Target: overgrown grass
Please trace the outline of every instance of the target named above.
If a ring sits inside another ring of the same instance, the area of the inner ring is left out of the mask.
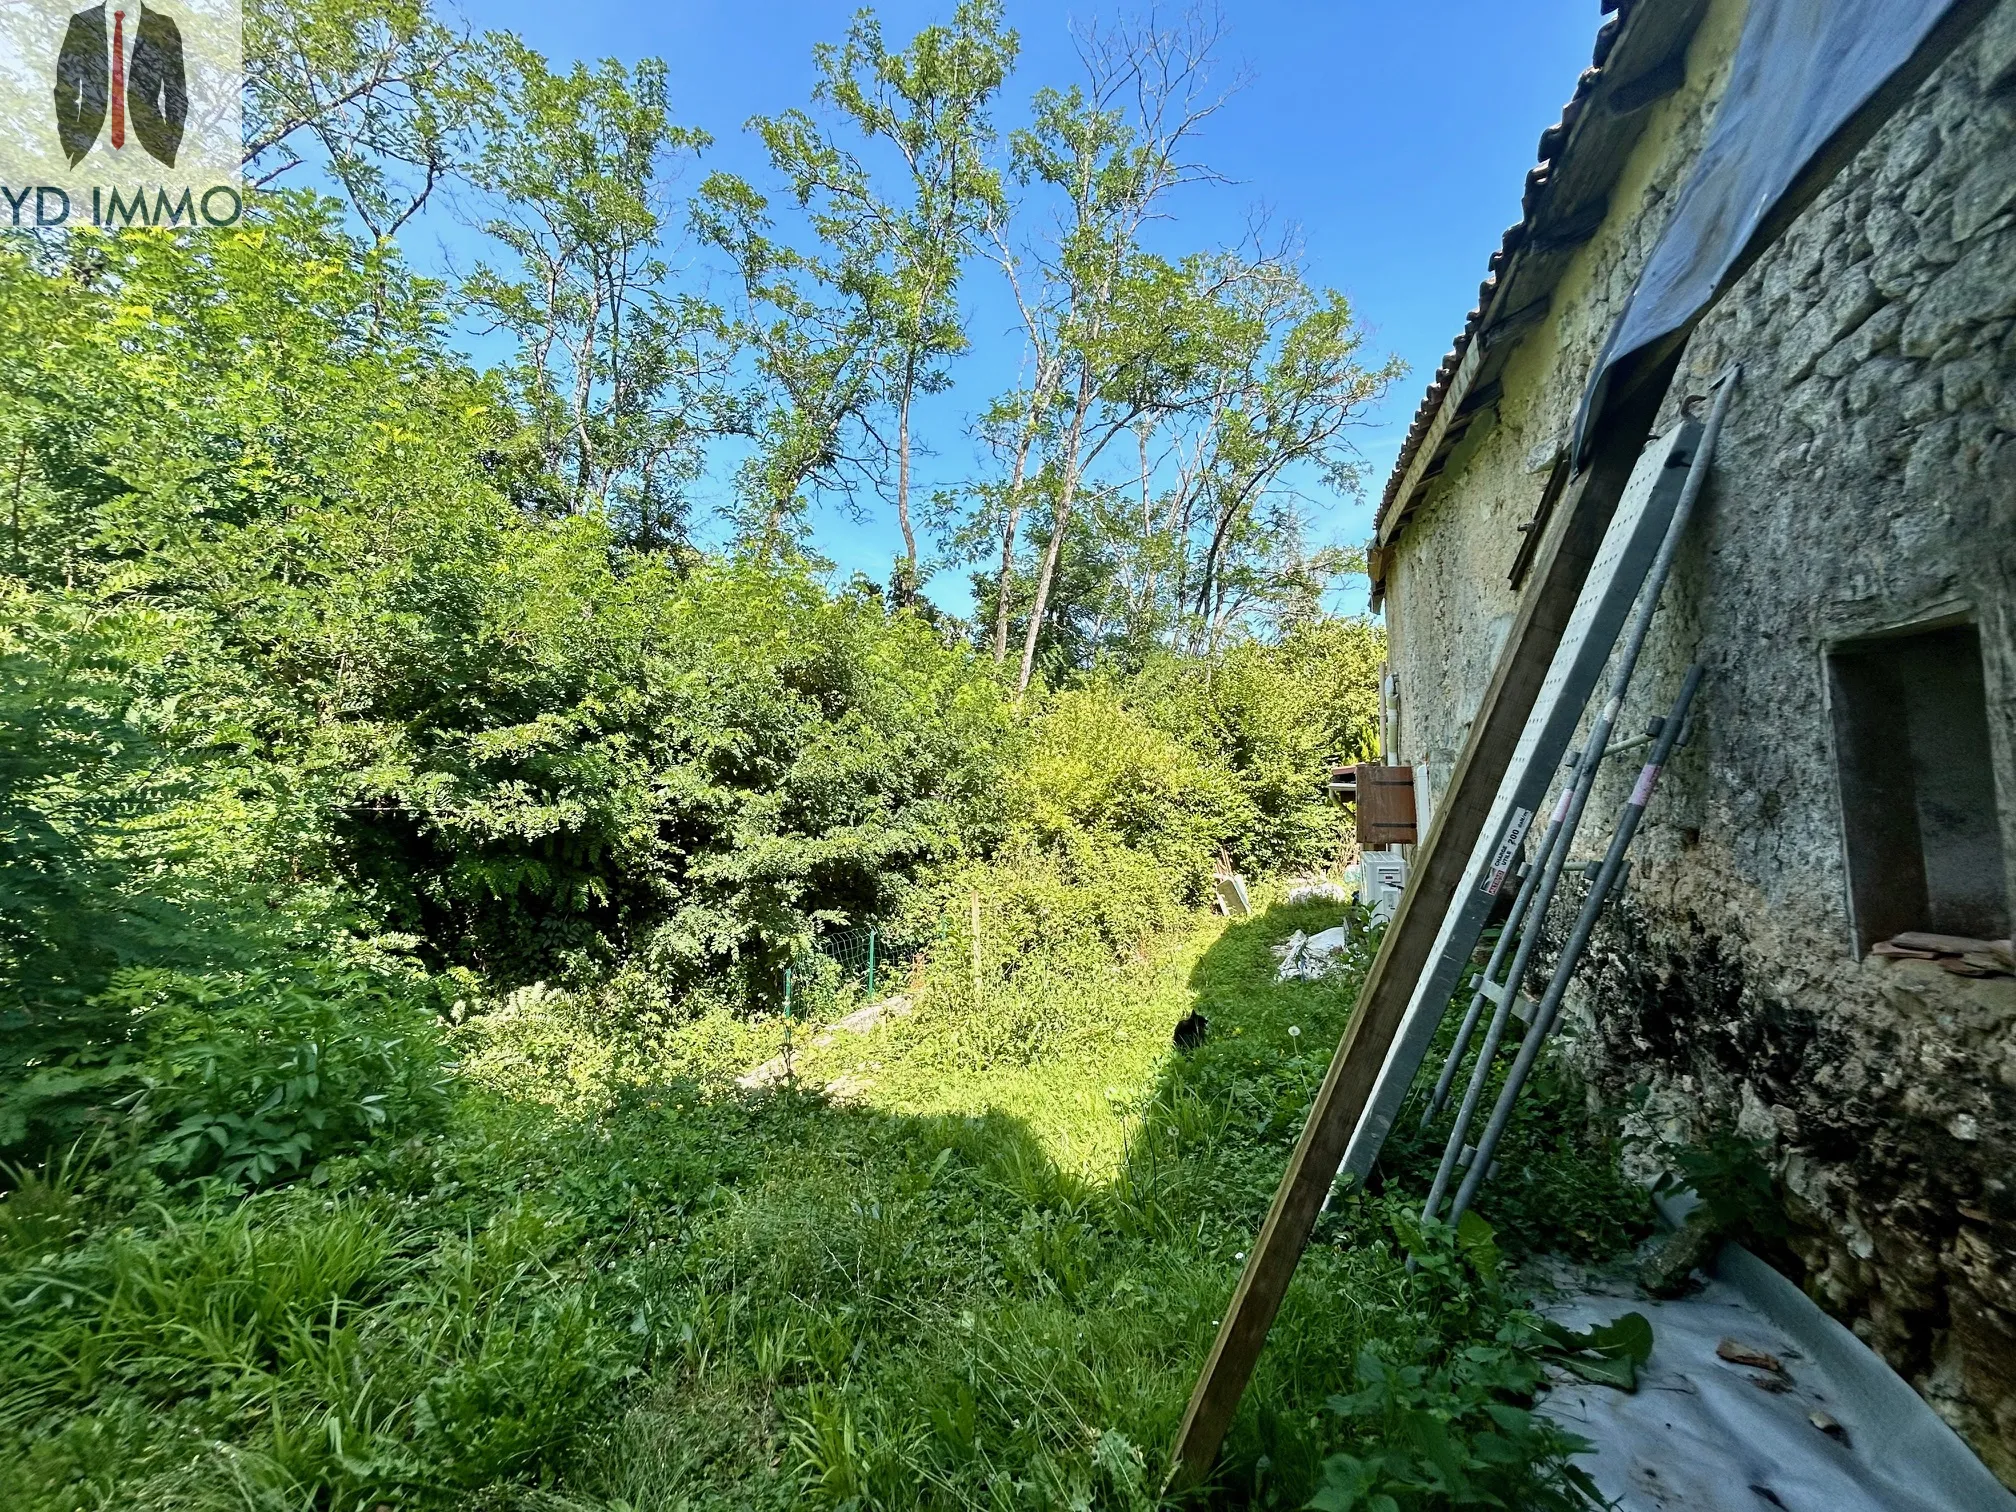
[[[1150,1507],[1187,1392],[1354,996],[1363,959],[1324,981],[1275,984],[1270,941],[1336,920],[1319,904],[1234,923],[1197,920],[1128,963],[989,975],[979,1004],[926,974],[915,1013],[823,1046],[801,1025],[798,1086],[740,1093],[732,1076],[777,1050],[782,1024],[713,1017],[629,1037],[567,999],[530,1000],[465,1038],[464,1090],[448,1132],[323,1165],[314,1185],[135,1202],[135,1191],[59,1169],[0,1202],[0,1506],[30,1512],[107,1507],[669,1509],[793,1507]],[[1326,1455],[1376,1466],[1430,1416],[1467,1444],[1529,1384],[1510,1307],[1478,1252],[1393,1224],[1396,1204],[1366,1195],[1338,1207],[1302,1267],[1226,1451],[1215,1501],[1299,1507],[1323,1482]],[[1520,1506],[1560,1504],[1562,1440],[1520,1418],[1529,1436],[1503,1466],[1463,1460]],[[1169,1031],[1193,1007],[1211,1018],[1204,1045],[1178,1056]],[[1425,1369],[1430,1386],[1378,1386],[1378,1358]],[[1325,1403],[1370,1379],[1365,1402],[1340,1416]],[[1443,1505],[1394,1481],[1402,1506]],[[1431,1259],[1410,1275],[1402,1235]],[[845,1102],[812,1089],[844,1075]]]
[[[1555,1045],[1540,1059],[1512,1111],[1491,1180],[1480,1188],[1476,1208],[1494,1226],[1500,1243],[1513,1254],[1548,1252],[1604,1257],[1622,1253],[1652,1230],[1652,1210],[1644,1189],[1620,1179],[1621,1147],[1614,1122],[1589,1103],[1587,1089]],[[1373,1185],[1406,1194],[1418,1205],[1440,1161],[1455,1112],[1472,1075],[1483,1030],[1481,1023],[1453,1084],[1447,1107],[1424,1128],[1420,1120],[1437,1072],[1441,1069],[1474,989],[1476,970],[1473,964],[1446,1014],[1406,1107],[1382,1149]],[[1524,1029],[1514,1021],[1486,1080],[1470,1136],[1474,1140],[1496,1103]]]

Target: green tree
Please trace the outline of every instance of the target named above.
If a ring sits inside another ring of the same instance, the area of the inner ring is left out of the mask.
[[[1346,300],[1334,290],[1316,294],[1289,267],[1277,263],[1266,276],[1240,284],[1246,340],[1230,353],[1235,369],[1216,391],[1227,397],[1213,415],[1198,467],[1201,516],[1195,523],[1206,539],[1197,567],[1196,608],[1214,643],[1238,605],[1241,572],[1251,585],[1253,557],[1274,554],[1279,561],[1260,575],[1284,584],[1292,598],[1312,572],[1319,577],[1364,566],[1345,553],[1310,553],[1303,549],[1300,512],[1277,500],[1269,517],[1258,512],[1298,469],[1310,470],[1335,493],[1355,493],[1361,483],[1356,453],[1348,447],[1347,431],[1405,370],[1396,357],[1370,369],[1359,361],[1365,335]],[[1187,499],[1178,511],[1176,528],[1188,535]]]
[[[926,27],[900,52],[889,52],[872,12],[858,13],[843,45],[818,47],[815,99],[838,109],[868,140],[893,146],[904,170],[895,197],[886,200],[845,154],[831,154],[810,143],[816,129],[807,119],[788,117],[791,132],[805,141],[792,156],[801,165],[830,161],[846,165],[823,185],[801,178],[793,184],[802,205],[818,192],[826,199],[818,218],[845,217],[863,221],[884,248],[877,270],[882,288],[870,296],[886,323],[885,382],[893,416],[894,500],[905,553],[897,574],[899,603],[907,603],[922,583],[911,504],[914,402],[920,393],[940,392],[950,381],[942,364],[968,345],[957,297],[960,276],[986,218],[1002,204],[999,177],[988,161],[994,138],[990,107],[1016,57],[1017,37],[1003,28],[997,0],[963,0],[949,25]]]
[[[743,474],[754,534],[765,540],[803,507],[802,489],[823,488],[854,497],[863,484],[890,490],[905,547],[894,578],[898,604],[911,603],[922,580],[912,498],[915,400],[950,383],[944,364],[967,346],[957,286],[984,217],[1000,202],[999,177],[990,164],[992,102],[1014,61],[1017,45],[994,0],[964,0],[949,24],[925,27],[901,51],[890,51],[872,11],[857,14],[843,42],[816,46],[814,102],[839,118],[831,125],[800,109],[750,121],[794,204],[806,217],[814,245],[801,252],[775,236],[768,199],[732,175],[711,176],[695,204],[696,225],[733,260],[743,280],[747,327],[761,383],[751,416],[759,453]],[[881,174],[835,127],[894,157],[895,171]]]
[[[1015,292],[1036,364],[1031,385],[998,398],[983,414],[979,432],[992,451],[1007,461],[1007,477],[999,483],[981,482],[970,489],[982,505],[972,535],[984,535],[991,526],[1000,542],[999,566],[985,585],[976,582],[976,594],[992,607],[984,610],[993,623],[993,661],[1005,665],[1015,602],[1025,601],[1016,589],[1016,550],[1019,530],[1040,477],[1042,449],[1053,440],[1056,385],[1063,369],[1057,344],[1037,337],[1042,330],[1022,295],[1012,254],[1004,254],[1003,262]],[[1031,476],[1031,458],[1037,459],[1038,475]]]
[[[872,248],[856,240],[802,252],[777,235],[769,199],[735,174],[709,174],[691,204],[695,234],[728,257],[740,287],[733,323],[734,341],[751,357],[752,379],[732,398],[733,430],[752,444],[737,472],[733,518],[740,543],[776,555],[797,541],[812,492],[827,493],[859,512],[858,489],[872,474],[874,461],[870,418],[880,396],[881,326],[870,296],[876,288]]]
[[[613,61],[554,74],[537,53],[509,34],[485,38],[483,84],[472,106],[480,130],[467,177],[485,197],[480,229],[512,256],[515,268],[481,262],[463,282],[463,295],[481,316],[516,339],[517,352],[508,369],[536,436],[538,472],[528,494],[553,510],[613,509],[643,543],[664,543],[683,534],[684,486],[700,470],[702,445],[715,426],[728,352],[724,317],[709,301],[670,288],[670,270],[661,251],[664,170],[670,157],[704,149],[706,134],[671,121],[663,63],[648,58],[629,70]]]
[[[1057,495],[1028,614],[1017,688],[1027,690],[1049,599],[1085,475],[1108,445],[1146,414],[1196,402],[1195,383],[1208,369],[1202,349],[1209,337],[1192,319],[1213,310],[1208,288],[1200,299],[1194,262],[1180,267],[1141,249],[1142,233],[1171,191],[1207,176],[1188,156],[1193,138],[1223,101],[1208,89],[1213,30],[1193,22],[1180,28],[1093,33],[1080,49],[1087,76],[1083,85],[1037,92],[1032,123],[1012,138],[1013,170],[1019,183],[1044,186],[1062,201],[1054,237],[1034,251],[1003,250],[1038,376],[1023,425],[1030,434],[1048,422]],[[1011,516],[1021,507],[1019,486],[1004,503]],[[996,624],[1011,585],[1004,568]],[[1004,528],[1004,562],[1012,565],[1012,541]],[[1054,404],[1060,412],[1053,422],[1043,412]]]
[[[315,7],[251,0],[244,12],[245,111],[243,164],[257,187],[267,187],[311,164],[323,168],[342,188],[356,214],[375,238],[390,238],[423,207],[454,163],[454,124],[465,89],[467,37],[439,22],[425,0],[339,0]]]
[[[1331,495],[1357,491],[1360,474],[1348,434],[1401,369],[1394,359],[1370,369],[1360,359],[1365,334],[1341,295],[1308,289],[1289,249],[1221,255],[1206,297],[1215,300],[1205,357],[1213,371],[1197,385],[1198,404],[1144,414],[1133,424],[1137,465],[1129,509],[1112,509],[1108,530],[1126,567],[1128,640],[1140,651],[1158,642],[1209,650],[1239,625],[1254,633],[1278,632],[1284,621],[1318,612],[1323,592],[1343,573],[1362,570],[1362,560],[1350,549],[1310,546],[1309,485]]]
[[[1044,604],[1037,669],[1055,684],[1127,650],[1124,611],[1124,563],[1115,536],[1107,527],[1106,494],[1094,499],[1096,508],[1075,510],[1066,527],[1070,537],[1059,557]],[[978,623],[1007,624],[1016,635],[1026,635],[1028,609],[1033,604],[1040,559],[1016,561],[1009,579],[1009,611],[1004,616],[999,602],[1000,580],[992,570],[973,573],[972,581]],[[1023,490],[1040,540],[1053,528],[1055,497],[1050,478],[1040,478]]]

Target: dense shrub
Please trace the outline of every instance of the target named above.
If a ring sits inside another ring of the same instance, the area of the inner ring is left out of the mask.
[[[83,1129],[133,1067],[106,982],[124,968],[177,969],[192,983],[261,969],[342,931],[409,933],[429,969],[474,968],[485,980],[472,1005],[540,981],[592,994],[617,977],[628,1013],[660,1021],[769,1003],[786,964],[820,931],[878,923],[901,950],[923,949],[976,886],[1007,961],[1035,941],[1122,958],[1201,894],[1221,850],[1252,871],[1331,860],[1342,815],[1322,794],[1325,758],[1364,745],[1376,631],[1358,623],[1305,625],[1273,647],[1235,646],[1206,662],[1162,657],[1135,674],[1098,673],[1015,703],[989,660],[861,584],[833,592],[789,552],[712,559],[685,547],[644,548],[596,511],[549,518],[511,494],[521,420],[499,388],[447,347],[441,290],[343,232],[332,207],[304,195],[267,195],[231,232],[156,231],[0,246],[0,330],[11,350],[0,444],[14,459],[14,540],[0,582],[0,826],[12,860],[0,891],[0,1148],[45,1148]],[[296,995],[309,1045],[334,1022]]]
[[[1233,645],[1206,663],[1170,656],[1154,659],[1136,677],[1130,695],[1149,718],[1230,772],[1240,802],[1241,821],[1224,839],[1236,862],[1255,875],[1326,865],[1336,859],[1347,832],[1348,815],[1325,796],[1330,763],[1369,760],[1377,756],[1378,672],[1385,659],[1384,631],[1372,620],[1338,618],[1303,622],[1274,644],[1250,642]]]
[[[1087,836],[1129,848],[1153,860],[1166,874],[1161,890],[1189,902],[1200,898],[1217,852],[1258,817],[1226,764],[1169,732],[1154,716],[1176,712],[1141,708],[1133,687],[1102,676],[1053,695],[1035,722],[1029,758],[1017,775],[1027,832],[1040,844],[1056,847]]]
[[[646,942],[662,963],[694,977],[803,933],[812,912],[874,916],[907,876],[985,833],[1008,713],[990,672],[915,616],[890,614],[871,593],[828,594],[791,559],[717,561],[626,546],[614,521],[592,513],[548,521],[513,505],[492,462],[517,420],[491,384],[443,347],[439,291],[343,234],[327,204],[270,196],[241,231],[84,238],[61,254],[0,248],[0,330],[20,338],[4,439],[19,456],[20,547],[10,559],[10,619],[85,618],[144,601],[146,623],[99,659],[134,730],[182,759],[191,779],[171,814],[201,835],[191,863],[281,889],[327,881],[363,897],[385,923],[420,934],[438,962],[472,964],[508,981],[599,967]]]
[[[688,550],[632,550],[602,515],[543,519],[508,498],[493,457],[519,423],[493,386],[443,346],[439,291],[342,232],[331,207],[304,196],[264,196],[243,228],[0,245],[0,333],[20,358],[1,379],[0,442],[13,462],[10,547],[0,576],[0,978],[0,1151],[37,1151],[76,1136],[131,1076],[130,1020],[103,991],[118,970],[174,967],[198,982],[292,958],[284,947],[348,930],[409,932],[431,968],[477,967],[499,991],[541,979],[593,982],[625,959],[641,965],[664,1003],[696,991],[757,999],[815,926],[892,915],[921,877],[999,838],[1014,720],[989,667],[867,592],[828,593],[797,560],[703,560]],[[353,1004],[339,990],[324,1011],[303,988],[301,1045],[318,1044]],[[264,1045],[293,1032],[272,1017],[253,1036]]]
[[[122,972],[104,996],[135,1022],[142,1055],[138,1109],[151,1163],[175,1178],[216,1175],[234,1184],[258,1185],[307,1173],[325,1159],[356,1150],[378,1133],[404,1135],[435,1124],[446,1105],[446,1069],[437,1017],[414,984],[363,966],[320,963],[233,973],[194,974],[142,968]]]

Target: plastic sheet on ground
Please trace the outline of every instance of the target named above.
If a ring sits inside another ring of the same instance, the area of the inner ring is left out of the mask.
[[[1773,1321],[1742,1288],[1718,1278],[1684,1299],[1652,1301],[1623,1278],[1594,1278],[1577,1273],[1577,1288],[1539,1306],[1545,1314],[1579,1330],[1639,1310],[1654,1327],[1654,1351],[1632,1394],[1566,1376],[1544,1396],[1538,1411],[1598,1447],[1577,1461],[1622,1512],[1963,1512],[2003,1505],[1995,1488],[1973,1489],[1914,1459],[1908,1440],[1928,1427],[1869,1394],[1866,1381],[1842,1378],[1810,1343]],[[1783,1372],[1731,1363],[1716,1352],[1724,1340],[1776,1358]]]
[[[1337,963],[1335,958],[1350,938],[1349,925],[1340,925],[1309,936],[1298,930],[1280,945],[1273,947],[1274,952],[1282,960],[1277,972],[1277,982],[1298,978],[1308,980],[1325,976]]]

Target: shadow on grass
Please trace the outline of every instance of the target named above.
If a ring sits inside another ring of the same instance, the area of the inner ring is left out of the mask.
[[[1108,1181],[1062,1166],[1027,1120],[1009,1111],[890,1114],[793,1089],[722,1097],[682,1083],[633,1089],[597,1117],[571,1117],[494,1095],[471,1096],[448,1137],[375,1152],[326,1184],[134,1219],[77,1246],[61,1265],[14,1268],[0,1338],[0,1503],[25,1509],[70,1507],[85,1490],[110,1504],[510,1507],[668,1512],[680,1507],[1151,1507],[1188,1392],[1349,1011],[1365,959],[1322,981],[1276,983],[1271,943],[1338,922],[1337,904],[1282,907],[1226,925],[1157,1010],[1162,1039],[1191,1008],[1211,1019],[1202,1045],[1170,1055],[1130,1104],[1126,1148]],[[1350,1384],[1359,1348],[1376,1339],[1410,1350],[1464,1327],[1407,1275],[1379,1203],[1360,1197],[1329,1217],[1299,1271],[1208,1495],[1213,1504],[1301,1506],[1341,1432],[1322,1404]],[[1040,1061],[1019,1094],[1041,1097]]]
[[[885,1505],[1146,1506],[1156,1502],[1167,1448],[1240,1266],[1349,1010],[1361,963],[1324,981],[1276,983],[1272,944],[1292,933],[1336,924],[1338,906],[1282,907],[1225,926],[1165,1008],[1162,1036],[1193,1007],[1212,1021],[1203,1045],[1169,1057],[1134,1102],[1126,1151],[1110,1181],[1090,1181],[1061,1165],[1025,1120],[997,1109],[970,1116],[890,1115],[788,1091],[707,1112],[709,1150],[730,1141],[750,1156],[721,1188],[696,1237],[637,1286],[671,1311],[651,1333],[681,1340],[676,1361],[659,1355],[625,1432],[575,1465],[573,1484],[640,1507],[673,1505],[724,1468],[696,1477],[694,1434],[681,1429],[702,1377],[725,1370],[765,1402],[773,1427],[748,1418],[752,1454],[774,1453],[779,1429],[823,1500]],[[1408,1280],[1382,1223],[1352,1213],[1303,1267],[1226,1453],[1215,1502],[1301,1505],[1336,1434],[1321,1406],[1351,1382],[1354,1357],[1367,1338],[1418,1332]]]

